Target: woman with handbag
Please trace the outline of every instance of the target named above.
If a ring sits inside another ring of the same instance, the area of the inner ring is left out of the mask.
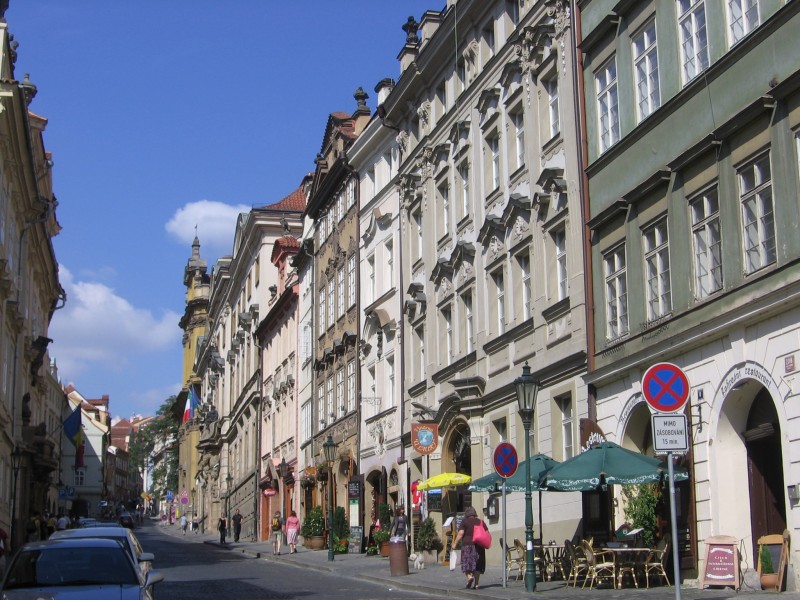
[[[454,547],[461,541],[461,571],[466,574],[467,579],[466,588],[479,589],[479,578],[485,571],[486,560],[485,555],[485,548],[475,543],[473,535],[477,528],[482,528],[488,535],[488,528],[478,517],[474,507],[466,507],[464,514],[464,518],[461,524],[456,538],[453,543]]]

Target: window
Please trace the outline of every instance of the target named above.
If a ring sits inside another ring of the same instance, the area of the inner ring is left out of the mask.
[[[776,261],[775,233],[769,154],[763,156],[739,170],[738,176],[743,217],[745,264],[746,272],[751,273]]]
[[[76,487],[85,485],[85,468],[76,468],[74,472],[74,484]]]
[[[495,48],[495,41],[494,22],[490,21],[483,30],[482,35],[484,43],[485,57],[484,55],[483,66],[494,56]]]
[[[523,112],[521,111],[516,112],[511,115],[512,122],[515,134],[514,147],[514,155],[516,159],[516,168],[522,168],[525,164],[525,142],[524,119]]]
[[[618,105],[616,63],[615,57],[606,63],[596,76],[598,111],[600,152],[604,152],[619,140],[620,132]]]
[[[449,201],[449,188],[446,181],[438,186],[437,191],[438,201],[440,209],[440,224],[439,239],[449,234],[450,228],[450,219],[449,214],[450,210]]]
[[[348,297],[349,305],[352,306],[356,303],[356,260],[355,255],[351,255],[348,260]]]
[[[473,345],[473,313],[472,294],[470,290],[461,295],[464,313],[465,337],[465,348],[467,353],[472,352],[474,348]]]
[[[373,254],[367,258],[367,304],[371,304],[375,299],[375,276],[376,278],[375,269],[375,258]]]
[[[395,406],[395,371],[394,356],[387,357],[386,366],[387,390],[386,395],[387,401],[386,408],[390,408]]]
[[[447,104],[446,85],[444,81],[436,88],[436,104],[438,109],[436,117],[440,118],[443,117],[447,109]]]
[[[677,0],[682,62],[683,83],[686,84],[709,66],[709,59],[704,0]]]
[[[507,441],[507,419],[503,418],[492,422],[495,430],[498,441],[499,442]]]
[[[355,186],[356,184],[354,179],[352,179],[347,183],[346,194],[346,207],[348,211],[354,206],[355,202]]]
[[[369,397],[362,400],[373,406],[373,414],[380,412],[380,401],[376,394],[376,378],[375,367],[373,366],[368,369]]]
[[[633,39],[634,66],[636,86],[637,112],[639,122],[644,119],[660,106],[660,92],[657,53],[655,21],[651,20]]]
[[[551,138],[557,136],[560,131],[559,95],[557,77],[552,77],[554,78],[545,82],[545,87],[548,98],[548,109],[550,134]]]
[[[715,188],[690,201],[690,208],[695,261],[695,293],[698,298],[704,298],[722,289],[723,280],[719,207],[717,189]]]
[[[461,218],[463,219],[468,217],[470,213],[470,195],[469,178],[470,176],[468,164],[464,163],[458,170],[461,186]]]
[[[737,43],[759,25],[760,20],[757,0],[727,0],[730,43],[731,46]]]
[[[327,416],[330,417],[331,421],[335,418],[335,414],[333,390],[333,378],[329,377],[326,383],[327,387],[326,391],[327,401]]]
[[[415,261],[421,260],[423,251],[423,228],[422,215],[421,210],[417,210],[417,211],[413,213],[413,220],[415,224],[416,228],[416,253],[414,257]]]
[[[465,90],[466,84],[466,61],[462,58],[458,60],[457,67],[457,89],[459,94]]]
[[[447,306],[441,309],[442,325],[445,343],[445,364],[450,364],[453,356],[453,341],[452,318],[451,308]]]
[[[506,12],[513,26],[517,26],[519,23],[519,9],[518,0],[506,0]]]
[[[321,428],[324,428],[327,422],[326,416],[324,394],[324,384],[320,384],[318,387],[317,404],[319,405],[317,406]]]
[[[386,273],[385,286],[384,286],[387,290],[393,288],[393,242],[391,239],[386,242],[385,246],[386,256]]]
[[[349,413],[355,411],[356,405],[356,400],[355,402],[356,394],[355,367],[355,362],[354,360],[347,363],[347,409]]]
[[[503,334],[505,331],[505,293],[504,278],[502,269],[492,273],[491,277],[494,285],[497,334]]]
[[[628,333],[627,289],[626,284],[626,267],[625,246],[621,245],[605,255],[603,260],[606,292],[606,307],[607,335],[609,340]]]
[[[522,254],[517,256],[517,260],[520,272],[521,292],[521,305],[523,320],[528,320],[531,316],[531,288],[530,265],[530,260],[528,254]]]
[[[561,426],[563,457],[564,461],[574,456],[573,430],[574,421],[572,403],[570,396],[558,398],[556,400],[561,416]]]
[[[376,173],[376,169],[374,165],[368,169],[367,174],[367,181],[366,192],[368,198],[374,198],[376,194],[377,188]]]
[[[425,378],[425,340],[424,325],[421,325],[415,329],[417,341],[418,358],[419,362],[417,366],[417,379],[421,380]]]
[[[342,415],[346,412],[345,400],[344,395],[344,374],[343,369],[339,369],[336,373],[336,388],[335,405],[339,405],[338,406]]]
[[[319,293],[319,335],[324,335],[326,328],[326,298],[324,284]]]
[[[647,318],[653,320],[670,313],[672,309],[671,302],[669,251],[667,222],[665,218],[643,232],[644,239]]]
[[[565,228],[561,228],[553,232],[553,240],[555,253],[557,282],[558,300],[562,300],[568,296],[567,252],[566,249],[566,239]]]
[[[343,266],[339,268],[337,275],[337,316],[342,316],[345,312],[345,302],[344,298],[345,282],[345,277],[344,268]]]
[[[328,283],[328,327],[332,327],[336,321],[335,306],[335,282],[332,278]]]
[[[496,133],[486,139],[489,164],[489,180],[492,188],[488,191],[493,191],[499,188],[500,182],[500,164],[499,141],[498,134]]]

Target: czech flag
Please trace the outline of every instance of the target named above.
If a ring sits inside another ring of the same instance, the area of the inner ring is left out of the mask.
[[[71,442],[76,447],[75,466],[76,468],[84,466],[84,451],[85,443],[82,425],[82,412],[79,404],[75,409],[67,418],[63,424],[65,434]]]
[[[199,403],[199,399],[193,387],[190,387],[184,411],[182,420],[182,424],[184,424],[195,417],[195,410]]]

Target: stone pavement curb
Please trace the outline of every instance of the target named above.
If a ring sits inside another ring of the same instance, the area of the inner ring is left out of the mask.
[[[458,566],[454,572],[444,565],[434,565],[417,572],[410,563],[408,575],[391,577],[389,559],[358,554],[337,554],[333,561],[328,561],[328,551],[311,551],[299,545],[296,554],[287,554],[285,543],[280,556],[273,556],[271,542],[240,541],[220,544],[218,533],[189,533],[184,536],[177,526],[159,526],[157,530],[176,538],[184,539],[188,542],[203,543],[225,550],[241,553],[254,558],[304,569],[310,569],[352,579],[368,581],[394,589],[438,597],[473,599],[478,598],[491,598],[501,600],[513,600],[531,598],[532,594],[526,591],[523,582],[510,577],[506,588],[502,588],[502,566],[488,566],[486,572],[481,578],[481,589],[469,590],[464,588],[465,579]],[[620,590],[610,589],[580,589],[566,588],[563,581],[537,583],[536,595],[546,596],[550,600],[575,600],[576,596],[592,595],[614,600],[646,597],[650,600],[671,600],[676,597],[674,587],[659,586],[648,589],[625,588]],[[683,600],[714,600],[731,599],[744,600],[770,593],[744,588],[737,592],[728,588],[709,588],[702,590],[685,584],[680,590]],[[782,592],[782,600],[800,600],[800,592]]]

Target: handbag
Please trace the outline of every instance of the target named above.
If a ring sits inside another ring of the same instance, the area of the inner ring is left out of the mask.
[[[474,544],[482,548],[487,549],[491,547],[492,541],[492,537],[485,524],[481,521],[473,529],[472,537]]]

